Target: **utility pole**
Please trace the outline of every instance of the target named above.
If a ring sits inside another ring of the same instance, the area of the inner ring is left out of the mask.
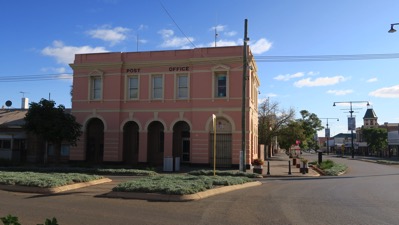
[[[330,129],[328,127],[329,123],[328,125],[328,119],[337,119],[335,120],[339,121],[339,118],[318,118],[321,119],[325,119],[327,120],[325,132],[325,136],[327,140],[326,144],[327,150],[327,155],[329,155],[329,143],[330,133]]]
[[[336,106],[336,103],[348,103],[350,104],[350,108],[349,110],[350,116],[348,120],[348,128],[351,132],[351,156],[353,160],[355,154],[354,151],[354,139],[353,132],[356,128],[356,124],[355,119],[353,116],[354,110],[353,112],[352,103],[367,103],[367,107],[368,106],[370,105],[368,101],[347,101],[345,102],[335,102],[334,101],[333,106]]]
[[[243,56],[243,67],[242,88],[242,137],[241,163],[243,172],[246,172],[246,153],[245,132],[245,128],[246,130],[245,123],[245,116],[246,96],[246,90],[247,70],[247,41],[248,43],[249,39],[247,36],[247,25],[248,21],[249,20],[245,19],[244,31]]]

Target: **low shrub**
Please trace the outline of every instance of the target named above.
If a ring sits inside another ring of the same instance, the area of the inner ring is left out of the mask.
[[[253,181],[249,178],[245,177],[219,176],[204,176],[182,175],[159,175],[157,176],[147,177],[133,180],[121,183],[114,187],[112,191],[129,192],[158,193],[163,194],[184,195],[197,193],[209,189],[213,188],[215,186],[224,186],[240,184]]]
[[[399,161],[384,160],[377,160],[376,162],[380,164],[397,165],[399,165]]]
[[[83,173],[87,174],[106,175],[114,175],[137,176],[151,176],[158,174],[154,171],[147,170],[131,169],[127,169],[119,168],[121,169],[98,168],[94,168],[72,167],[34,167],[30,168],[18,167],[0,167],[0,171],[26,172],[26,171],[43,173],[51,173],[55,172],[60,173]]]
[[[334,162],[331,160],[324,160],[326,161],[322,161],[322,162],[319,166],[320,169],[324,170],[329,169],[334,166]]]
[[[347,169],[347,166],[343,164],[339,164],[334,162],[335,161],[330,160],[326,160],[317,166],[322,170],[323,170],[324,174],[330,176],[336,176],[343,172]]]
[[[3,225],[21,225],[18,220],[18,217],[14,216],[9,214],[10,215],[4,216],[6,217],[1,217],[0,219],[3,223]],[[52,220],[48,219],[46,219],[44,225],[54,225],[58,225],[57,219],[54,217],[53,216]],[[43,225],[44,224],[37,224],[39,225]]]
[[[238,177],[257,178],[261,178],[263,177],[259,174],[253,173],[247,173],[239,171],[224,171],[216,170],[215,173],[218,176],[229,176]],[[212,176],[214,175],[214,171],[212,170],[196,170],[188,173],[188,174],[198,176],[202,175],[205,176]]]
[[[86,182],[103,178],[102,176],[94,175],[83,174],[73,173],[45,173],[23,172],[14,172],[0,171],[0,184],[11,185],[16,185],[36,187],[46,188],[50,188],[62,186],[75,183]]]
[[[337,176],[341,173],[345,171],[347,168],[347,166],[343,164],[334,164],[331,168],[327,169],[324,170],[325,174],[325,175],[332,176]]]

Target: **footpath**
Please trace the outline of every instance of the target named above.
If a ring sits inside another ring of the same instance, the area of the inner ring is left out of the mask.
[[[300,172],[300,168],[297,168],[297,166],[293,164],[293,159],[284,153],[278,153],[265,160],[265,162],[263,166],[263,170],[262,174],[264,178],[271,177],[315,177],[320,176],[320,174],[310,167],[308,169],[308,173],[304,174]],[[301,165],[301,162],[298,158],[296,163]],[[248,172],[253,172],[252,169]]]

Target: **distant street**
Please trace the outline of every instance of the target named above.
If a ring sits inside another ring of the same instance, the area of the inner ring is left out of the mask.
[[[9,214],[17,215],[22,225],[43,223],[45,218],[56,217],[60,225],[89,224],[101,225],[118,224],[313,224],[360,224],[364,225],[389,224],[398,224],[399,216],[399,167],[382,165],[363,161],[330,157],[335,161],[347,164],[350,168],[347,174],[337,177],[295,178],[266,178],[262,180],[263,185],[236,191],[193,202],[151,202],[140,200],[111,199],[99,197],[95,197],[96,191],[92,188],[84,188],[61,194],[48,196],[0,191],[0,217]],[[316,159],[316,155],[306,157]],[[323,159],[329,158],[325,155]]]

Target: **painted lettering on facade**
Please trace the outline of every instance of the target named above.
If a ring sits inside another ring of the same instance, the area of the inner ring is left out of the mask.
[[[189,71],[189,67],[187,66],[183,67],[169,67],[169,71]]]
[[[129,68],[125,71],[128,73],[140,73],[140,70],[142,69],[138,68]]]
[[[182,71],[188,71],[190,70],[189,66],[185,66],[181,67],[169,67],[169,71],[172,72],[177,71],[175,72]],[[126,73],[139,73],[141,72],[141,68],[127,68],[126,71]]]

